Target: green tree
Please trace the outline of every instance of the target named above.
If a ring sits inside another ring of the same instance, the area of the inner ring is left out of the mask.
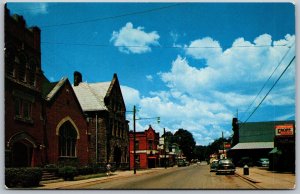
[[[195,147],[196,143],[194,139],[192,134],[188,131],[184,129],[180,129],[174,133],[174,138],[178,144],[180,149],[181,149],[184,155],[186,156],[187,160],[191,160],[193,158],[194,154],[193,152]]]

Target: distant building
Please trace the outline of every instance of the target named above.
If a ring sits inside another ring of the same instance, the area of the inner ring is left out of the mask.
[[[156,133],[154,129],[153,129],[150,124],[149,129],[142,132],[136,132],[135,143],[134,140],[134,132],[132,131],[129,132],[130,148],[129,146],[130,154],[130,169],[134,169],[134,147],[135,145],[136,161],[136,167],[137,169],[141,169],[154,168],[158,166],[159,158],[158,144],[159,142],[159,133]]]
[[[82,75],[78,72],[74,72],[74,84],[73,88],[81,106],[88,121],[89,149],[89,161],[92,163],[96,163],[104,166],[107,163],[111,163],[118,168],[127,169],[129,168],[129,156],[128,152],[129,142],[128,135],[129,129],[128,122],[126,119],[126,109],[120,86],[116,73],[113,75],[113,79],[108,82],[88,83],[82,82]]]

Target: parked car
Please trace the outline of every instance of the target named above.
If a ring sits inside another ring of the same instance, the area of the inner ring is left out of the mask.
[[[185,166],[189,166],[190,164],[190,162],[189,161],[185,161]]]
[[[270,166],[269,165],[269,159],[267,158],[260,158],[257,162],[257,166],[266,167]]]
[[[179,160],[178,159],[177,166],[179,167],[186,166],[186,164],[185,160],[181,160],[183,159]]]
[[[249,167],[252,167],[253,166],[253,162],[252,158],[248,157],[243,157],[237,162],[236,166],[242,167],[246,165]]]
[[[211,162],[210,167],[210,172],[216,172],[217,171],[218,161],[219,160],[215,160]]]
[[[233,174],[235,173],[235,166],[231,160],[229,159],[221,159],[218,161],[217,170],[216,174],[226,173]]]

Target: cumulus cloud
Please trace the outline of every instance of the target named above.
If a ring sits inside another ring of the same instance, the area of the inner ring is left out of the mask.
[[[122,85],[121,88],[121,89],[125,103],[127,108],[130,108],[134,106],[132,105],[136,105],[140,103],[140,95],[139,91],[133,88],[126,86]]]
[[[139,92],[132,88],[124,91],[129,93],[134,92],[134,94],[125,94],[131,103],[136,102],[140,108],[139,116],[144,117],[150,117],[161,116],[161,125],[153,125],[159,132],[164,126],[173,133],[180,128],[184,128],[190,131],[193,135],[198,145],[206,145],[221,137],[223,131],[226,138],[232,135],[231,124],[231,120],[235,115],[237,109],[244,110],[252,103],[262,86],[279,63],[282,62],[260,95],[249,110],[253,110],[258,104],[282,72],[295,52],[294,48],[289,49],[286,45],[291,45],[295,39],[295,35],[286,35],[283,39],[274,41],[271,36],[266,33],[255,38],[252,42],[241,37],[236,39],[231,46],[222,52],[222,48],[212,53],[210,49],[204,49],[196,48],[192,52],[189,47],[197,45],[210,45],[219,46],[219,43],[211,38],[205,38],[198,41],[191,41],[190,45],[182,49],[186,52],[186,57],[178,55],[172,62],[170,70],[166,72],[159,72],[158,74],[163,82],[167,86],[167,90],[161,91],[151,91],[148,96],[140,97]],[[295,106],[295,66],[291,66],[268,96],[260,107],[272,110],[272,107]],[[206,58],[206,66],[193,66],[189,61],[189,56],[196,60]],[[273,119],[280,119],[291,118],[296,115],[289,112],[285,112]],[[155,121],[142,121],[138,121],[138,126],[145,127],[138,130],[145,130],[150,122],[155,124]],[[282,60],[286,53],[291,53],[286,55],[286,60]],[[136,100],[132,100],[134,96]]]
[[[184,48],[186,52],[186,54],[191,56],[197,59],[211,59],[215,57],[220,55],[222,53],[222,49],[218,41],[216,41],[209,37],[206,37],[206,38],[195,40],[190,43],[190,45],[185,45]]]
[[[151,51],[151,45],[157,45],[159,44],[158,40],[160,37],[156,31],[153,31],[148,33],[144,31],[144,27],[140,27],[134,28],[132,23],[128,22],[127,24],[118,31],[113,31],[112,36],[109,42],[113,42],[114,46],[118,47],[121,52],[129,54],[129,53],[133,53],[138,54],[149,52]]]
[[[146,75],[146,79],[149,81],[153,81],[153,76],[151,75]]]
[[[242,37],[236,39],[233,43],[231,47],[223,51],[218,42],[209,37],[197,40],[191,42],[189,46],[185,46],[184,50],[186,55],[195,59],[206,59],[206,66],[197,67],[190,64],[188,58],[179,55],[172,63],[170,71],[157,73],[169,89],[168,95],[164,93],[158,93],[161,99],[165,95],[172,103],[171,97],[180,100],[177,104],[171,104],[167,107],[159,109],[177,121],[182,121],[179,125],[187,126],[199,136],[209,134],[211,130],[218,131],[224,130],[225,134],[230,135],[230,122],[237,108],[241,109],[245,109],[252,103],[262,86],[266,83],[266,86],[254,103],[251,110],[260,102],[282,72],[295,52],[293,46],[290,51],[287,45],[291,45],[295,39],[295,35],[286,35],[283,39],[274,41],[271,36],[267,34],[263,34],[254,39],[253,42],[246,40]],[[282,106],[293,106],[295,103],[295,66],[291,66],[277,85],[267,97],[261,107]],[[269,81],[265,82],[280,62],[282,62]],[[211,47],[216,47],[217,49],[213,51],[209,48],[204,50],[204,46]],[[222,129],[227,122],[227,129]],[[161,103],[157,98],[155,103]],[[205,142],[211,141],[208,138]],[[173,109],[173,112],[167,109]],[[150,106],[151,102],[146,105]],[[281,59],[285,56],[285,60]]]

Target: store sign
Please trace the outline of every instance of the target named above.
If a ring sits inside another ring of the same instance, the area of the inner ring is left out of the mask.
[[[286,124],[284,125],[279,125],[275,126],[275,135],[278,136],[289,136],[294,135],[294,128],[293,124]]]
[[[225,142],[224,147],[227,149],[231,148],[231,144],[230,143],[226,143]]]

